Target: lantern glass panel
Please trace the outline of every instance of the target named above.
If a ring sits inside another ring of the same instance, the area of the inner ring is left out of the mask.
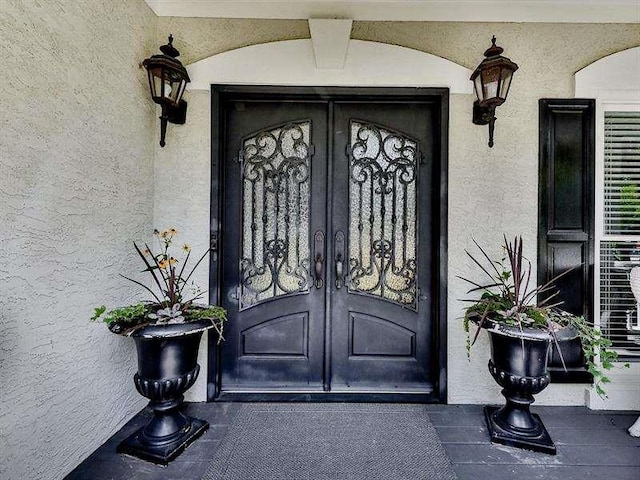
[[[179,91],[179,83],[166,81],[165,84],[165,97],[170,103],[175,104],[176,102],[176,96],[178,95]]]
[[[181,81],[171,82],[162,74],[167,72],[163,72],[161,68],[149,73],[152,96],[156,103],[164,103],[177,104],[184,91],[187,82]]]
[[[165,81],[167,80],[163,81],[164,75],[163,77],[164,72],[162,68],[157,68],[149,71],[149,76],[151,92],[153,99],[156,103],[160,103],[163,101],[163,97],[168,97],[170,90],[167,85],[171,86]]]
[[[179,85],[178,85],[176,90],[177,92],[175,99],[176,104],[181,100],[185,90],[187,82],[184,80],[182,80]]]
[[[483,97],[482,101],[487,102],[492,100],[498,97],[500,78],[501,68],[498,66],[485,69],[481,72],[483,92]]]
[[[149,69],[148,72],[149,85],[151,92],[152,97],[155,99],[161,95],[160,83],[158,75],[162,75],[159,69]]]
[[[474,80],[474,86],[476,95],[480,103],[484,101],[483,92],[482,81],[482,77],[479,73]]]
[[[162,78],[160,77],[154,76],[154,100],[156,99],[161,100],[163,96],[164,92],[163,91],[163,85]]]
[[[513,71],[504,67],[502,70],[502,76],[503,78],[500,87],[499,97],[504,101],[507,97],[510,85],[512,79]]]

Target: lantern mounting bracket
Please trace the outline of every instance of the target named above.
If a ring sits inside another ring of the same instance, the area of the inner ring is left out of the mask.
[[[495,113],[495,106],[484,107],[479,105],[479,101],[477,99],[473,105],[473,123],[476,125],[489,125],[489,139],[488,146],[491,148],[494,144],[493,140],[495,121],[496,120]]]
[[[161,133],[160,146],[163,147],[166,145],[165,139],[166,135],[167,122],[175,124],[184,124],[186,120],[187,102],[181,99],[178,106],[166,105],[168,104],[162,105],[162,114],[159,118],[161,121]]]

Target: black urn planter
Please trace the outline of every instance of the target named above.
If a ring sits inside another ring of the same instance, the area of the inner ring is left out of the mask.
[[[183,324],[155,325],[147,326],[131,334],[135,341],[138,359],[138,370],[134,377],[135,386],[139,393],[150,400],[149,405],[153,412],[152,420],[118,445],[117,452],[131,455],[157,464],[166,465],[175,458],[191,443],[206,431],[209,426],[208,422],[184,415],[180,410],[184,398],[183,394],[196,382],[200,368],[197,360],[199,345],[203,332],[212,327],[210,320],[200,320]]]
[[[531,414],[530,406],[534,401],[534,396],[546,388],[550,382],[548,367],[549,350],[553,339],[548,332],[538,329],[512,327],[486,320],[484,325],[489,333],[491,348],[491,358],[488,365],[490,373],[499,385],[503,387],[502,393],[507,403],[502,407],[485,407],[485,415],[492,442],[555,455],[556,447],[538,415]]]

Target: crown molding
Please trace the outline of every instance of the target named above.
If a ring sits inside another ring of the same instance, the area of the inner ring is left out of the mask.
[[[324,0],[286,0],[280,1],[250,0],[144,0],[158,16],[231,18],[298,19],[321,18],[340,18],[367,21],[435,21],[488,22],[595,23],[640,23],[640,0],[425,0],[354,0],[343,2]]]

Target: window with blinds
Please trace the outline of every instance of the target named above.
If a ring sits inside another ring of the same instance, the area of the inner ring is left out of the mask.
[[[640,235],[640,112],[605,112],[604,167],[604,205],[605,235]]]
[[[600,313],[601,327],[605,335],[610,338],[621,355],[640,358],[640,111],[607,111],[604,116],[604,134],[603,217],[604,222],[603,234],[600,240]]]

